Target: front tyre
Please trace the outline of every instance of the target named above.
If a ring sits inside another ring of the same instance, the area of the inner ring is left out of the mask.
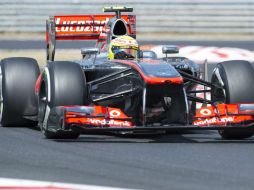
[[[8,58],[1,60],[1,82],[1,87],[0,91],[1,101],[1,113],[0,115],[1,125],[5,127],[12,126],[26,126],[33,127],[37,125],[37,121],[30,120],[37,117],[38,111],[38,106],[34,90],[36,81],[38,77],[40,72],[38,64],[36,60],[31,58],[19,57],[14,57],[12,58]]]
[[[39,123],[41,130],[47,139],[75,139],[79,137],[79,132],[71,130],[64,131],[60,129],[54,130],[48,125],[48,118],[50,110],[54,107],[58,106],[79,105],[83,105],[86,103],[86,99],[87,93],[85,76],[81,67],[77,64],[72,62],[62,61],[55,62],[50,62],[43,72],[39,95]]]
[[[232,103],[249,103],[254,102],[254,89],[253,91],[254,83],[254,71],[252,65],[247,61],[237,60],[232,61],[226,61],[218,64],[214,70],[212,75],[211,82],[224,88],[225,89],[217,88],[213,88],[211,94],[213,102],[220,102],[229,104]],[[224,129],[218,131],[222,138],[227,139],[242,139],[251,137],[254,133],[254,131],[251,127],[250,129]]]

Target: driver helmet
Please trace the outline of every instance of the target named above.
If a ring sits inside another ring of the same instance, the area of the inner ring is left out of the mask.
[[[109,53],[108,57],[110,60],[113,59],[120,59],[124,60],[133,59],[137,58],[138,53],[138,49],[139,49],[137,41],[133,38],[129,36],[122,36],[112,40],[109,45]]]

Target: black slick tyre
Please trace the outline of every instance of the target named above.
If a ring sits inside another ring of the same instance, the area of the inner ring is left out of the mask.
[[[213,83],[224,87],[224,90],[213,88],[212,91],[212,101],[216,102],[231,103],[249,103],[254,102],[254,71],[252,65],[248,61],[236,60],[231,61],[227,61],[217,64],[212,76],[211,81]],[[251,137],[254,133],[253,129],[248,128],[246,129],[224,129],[218,131],[222,138],[227,139],[242,139]]]
[[[1,60],[1,115],[0,117],[1,121],[1,125],[5,127],[12,126],[22,126],[33,127],[37,125],[37,121],[30,120],[29,118],[36,117],[38,113],[38,105],[35,94],[34,90],[36,82],[40,72],[38,64],[36,60],[31,58],[19,57],[15,57],[11,58],[8,58]]]
[[[50,62],[43,72],[39,95],[39,124],[42,132],[46,138],[51,139],[74,139],[79,137],[79,132],[70,130],[71,131],[65,131],[59,130],[55,131],[50,129],[47,124],[48,116],[49,113],[52,108],[58,106],[79,105],[83,105],[86,103],[86,99],[87,93],[85,76],[81,67],[77,64],[72,62],[62,61],[58,61],[54,62]]]

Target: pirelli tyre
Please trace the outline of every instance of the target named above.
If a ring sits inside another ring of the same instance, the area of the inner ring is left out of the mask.
[[[227,61],[217,64],[217,65],[213,72],[211,80],[212,83],[224,87],[224,90],[219,89],[213,87],[211,95],[213,101],[229,103],[247,103],[254,102],[254,71],[252,65],[247,61],[237,60],[232,61]],[[222,138],[227,139],[242,139],[251,137],[254,133],[253,129],[227,129],[218,131]]]
[[[15,57],[11,58],[1,59],[1,70],[0,68],[1,76],[1,82],[0,94],[1,92],[0,115],[1,125],[5,127],[12,126],[21,126],[32,127],[37,125],[36,117],[38,113],[38,103],[37,103],[34,90],[35,84],[40,72],[39,67],[36,60],[31,58],[19,57]],[[30,119],[36,119],[34,121]]]
[[[80,105],[84,105],[85,103],[87,93],[85,76],[81,67],[77,64],[72,62],[62,61],[58,61],[54,62],[50,62],[44,70],[42,74],[42,80],[39,93],[39,124],[42,132],[46,138],[51,139],[74,139],[79,137],[79,132],[71,130],[65,131],[58,129],[56,130],[51,128],[48,124],[48,119],[49,113],[52,108],[57,106]]]

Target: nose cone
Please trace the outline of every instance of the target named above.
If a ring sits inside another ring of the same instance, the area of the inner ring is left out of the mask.
[[[177,70],[171,65],[161,60],[145,60],[147,61],[138,62],[137,64],[143,74],[147,77],[151,79],[151,81],[163,83],[167,82],[170,83],[179,83],[179,84],[183,82],[183,80],[181,76]]]

